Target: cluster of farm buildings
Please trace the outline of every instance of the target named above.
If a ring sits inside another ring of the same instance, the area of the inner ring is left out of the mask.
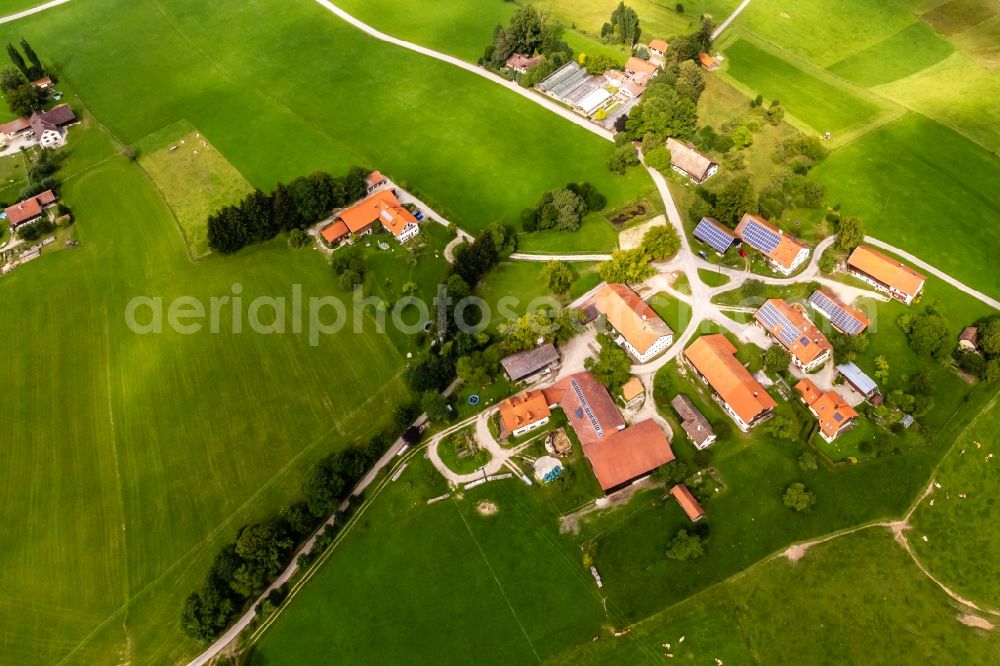
[[[366,182],[367,196],[349,207],[338,212],[321,227],[319,235],[328,247],[338,247],[359,237],[371,235],[380,229],[387,230],[399,243],[406,243],[420,234],[419,223],[423,215],[414,207],[403,206],[398,199],[396,190],[379,171],[373,171],[368,176]]]
[[[568,62],[536,85],[537,90],[571,108],[578,113],[596,121],[613,122],[614,118],[627,112],[642,96],[651,80],[662,67],[669,43],[662,39],[653,39],[644,48],[645,58],[634,55],[629,57],[622,69],[611,69],[599,74],[590,74],[585,67],[574,61]],[[505,67],[510,72],[523,75],[542,62],[542,57],[516,53],[507,60]],[[699,58],[703,69],[711,71],[718,67],[716,60],[704,52]]]
[[[562,378],[552,386],[523,392],[500,403],[501,436],[521,436],[548,424],[553,409],[562,408],[605,494],[627,487],[675,458],[669,441],[657,420],[647,419],[628,425],[607,390],[587,371]],[[800,379],[793,389],[816,421],[818,434],[827,442],[832,442],[856,425],[858,403],[882,404],[878,385],[854,363],[835,365],[838,386],[823,390],[807,376],[832,360],[833,346],[809,314],[828,320],[833,329],[849,337],[863,334],[871,323],[863,312],[839,300],[832,291],[821,287],[811,294],[806,305],[771,298],[754,311],[754,325],[787,351]],[[778,403],[737,357],[737,347],[722,333],[699,336],[682,354],[683,363],[709,388],[714,399],[733,422],[745,433],[772,416]],[[674,333],[637,293],[624,284],[606,284],[582,308],[585,324],[599,318],[613,339],[638,365],[655,359],[674,343]],[[808,259],[810,248],[757,216],[745,215],[734,231],[709,218],[702,219],[694,235],[721,254],[741,243],[764,255],[776,270],[788,276]],[[901,302],[910,304],[921,295],[926,277],[871,247],[859,246],[846,261],[848,272]],[[502,365],[512,381],[532,381],[550,374],[559,364],[559,352],[549,344],[505,358]],[[688,439],[700,450],[717,441],[711,425],[687,395],[679,394],[670,402]],[[628,410],[644,400],[646,389],[635,376],[623,388],[620,401]],[[693,520],[704,514],[689,490],[682,485],[674,494]]]

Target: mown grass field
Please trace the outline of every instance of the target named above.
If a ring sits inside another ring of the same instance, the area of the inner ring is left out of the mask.
[[[209,253],[206,221],[209,215],[225,206],[235,204],[252,189],[240,173],[229,164],[222,155],[196,131],[175,138],[172,143],[141,159],[140,164],[150,176],[175,217],[186,242],[189,255],[196,259]]]
[[[955,52],[945,60],[906,79],[878,87],[877,92],[953,129],[994,153],[1000,150],[1000,104],[994,103],[1000,96],[1000,70],[984,66],[961,52]],[[965,151],[953,155],[955,160],[966,158]]]
[[[844,213],[859,215],[863,219],[869,234],[910,252],[970,285],[994,296],[1000,295],[1000,277],[992,267],[995,263],[993,235],[1000,199],[995,184],[1000,178],[1000,168],[994,155],[945,127],[915,114],[884,126],[832,154],[813,171],[813,177],[828,187],[828,201],[841,204]]]
[[[895,2],[870,2],[866,0],[814,0],[810,2],[789,3],[784,0],[753,0],[736,20],[736,24],[744,27],[760,37],[820,67],[827,67],[852,55],[880,43],[916,21],[916,17],[906,8]]]
[[[727,74],[741,84],[759,92],[767,99],[779,99],[790,114],[818,132],[843,130],[871,119],[880,111],[876,105],[845,90],[820,79],[789,61],[765,50],[744,39],[738,39],[723,49],[729,64]]]
[[[561,654],[552,664],[663,663],[666,652],[682,663],[713,663],[717,658],[726,664],[771,663],[847,663],[890,664],[938,661],[949,663],[990,663],[1000,646],[998,634],[965,626],[956,619],[959,612],[948,597],[919,571],[886,530],[873,528],[812,547],[795,565],[780,557],[763,562],[699,596],[672,607],[639,624],[631,626],[629,635],[620,639],[607,636]]]
[[[96,116],[126,145],[183,119],[199,130],[252,185],[264,189],[318,169],[340,172],[355,163],[379,168],[399,182],[408,184],[444,215],[473,232],[495,221],[511,222],[543,192],[573,181],[590,181],[617,206],[653,189],[649,178],[620,178],[605,168],[613,146],[536,105],[468,72],[366,37],[312,1],[291,5],[273,0],[252,0],[237,7],[184,0],[125,2],[71,4],[18,23],[17,34],[43,45],[64,78],[75,86]],[[123,100],[120,83],[123,79],[156,82],[134,88]],[[102,20],[86,36],[74,28],[97,16]],[[148,44],[142,59],[130,57],[137,38]]]
[[[501,0],[473,0],[467,1],[443,0],[436,2],[425,2],[419,1],[400,4],[391,0],[346,0],[336,4],[357,18],[387,34],[457,56],[470,62],[476,62],[491,42],[493,30],[496,25],[506,25],[517,5]]]
[[[258,294],[289,298],[292,284],[302,284],[305,296],[338,293],[332,276],[317,252],[289,253],[281,239],[228,258],[211,256],[191,265],[175,223],[147,175],[113,155],[119,148],[89,128],[89,121],[72,133],[64,172],[66,201],[74,208],[82,246],[23,267],[0,283],[7,307],[21,316],[3,319],[0,329],[20,350],[8,358],[8,377],[31,398],[3,403],[0,418],[8,424],[5,505],[4,575],[10,601],[3,605],[0,652],[20,663],[171,663],[193,653],[194,646],[180,637],[177,619],[184,598],[199,584],[216,549],[248,522],[265,516],[295,494],[302,474],[316,457],[371,434],[394,403],[406,398],[400,353],[388,338],[374,334],[331,336],[312,348],[301,335],[135,336],[124,327],[123,307],[134,295],[227,296],[238,281],[246,303]],[[195,127],[251,185],[264,188],[320,168],[340,173],[350,164],[376,166],[410,186],[472,231],[495,221],[514,221],[522,208],[566,181],[592,181],[616,206],[652,189],[643,173],[619,179],[604,166],[613,146],[478,78],[374,41],[356,32],[311,2],[293,6],[268,0],[227,7],[175,0],[168,2],[72,3],[0,30],[12,42],[23,34],[56,67],[80,114],[81,98],[121,144],[158,147],[174,126]],[[499,187],[494,178],[516,163],[532,166]],[[122,93],[122,81],[146,81]]]
[[[1000,410],[994,401],[979,420],[962,431],[948,455],[935,473],[935,480],[942,485],[922,502],[910,521],[913,527],[908,536],[913,549],[934,575],[962,596],[990,608],[1000,608],[1000,571],[995,557],[1000,539],[997,529],[1000,514],[995,497],[1000,478],[1000,447],[996,435],[1000,420]]]
[[[880,42],[831,65],[827,69],[831,72],[863,87],[869,87],[886,83],[907,77],[935,64],[949,56],[954,50],[954,46],[936,34],[927,24],[917,21]]]
[[[516,480],[494,482],[427,507],[425,501],[446,491],[443,480],[428,462],[417,457],[402,476],[373,501],[356,528],[262,638],[248,662],[252,664],[329,664],[330,655],[354,664],[413,663],[535,663],[591,638],[606,619],[600,596],[572,543],[558,536],[554,510],[539,495]],[[497,513],[485,517],[476,509],[482,501],[494,504]]]
[[[98,663],[130,658],[147,664],[175,660],[191,646],[179,639],[176,618],[185,596],[195,587],[219,544],[232,539],[242,524],[263,516],[296,494],[302,473],[316,457],[363,437],[382,421],[369,413],[371,404],[391,404],[406,395],[394,346],[384,336],[341,333],[310,347],[306,335],[260,335],[250,332],[135,334],[126,326],[125,305],[135,296],[207,298],[232,294],[232,284],[241,283],[246,304],[259,295],[290,298],[291,285],[300,283],[306,296],[336,293],[331,273],[317,253],[289,254],[280,240],[229,259],[210,258],[193,267],[186,258],[176,225],[153,186],[139,169],[118,157],[67,181],[63,194],[74,210],[81,247],[45,257],[0,280],[6,306],[21,315],[0,320],[2,333],[19,344],[6,363],[9,381],[26,389],[21,398],[0,404],[0,417],[8,426],[2,515],[5,527],[3,584],[9,592],[3,610],[2,653],[20,663]],[[353,388],[362,380],[369,390],[359,397]]]
[[[921,14],[921,18],[939,33],[948,36],[955,35],[979,25],[1000,13],[995,3],[988,0],[949,0]]]

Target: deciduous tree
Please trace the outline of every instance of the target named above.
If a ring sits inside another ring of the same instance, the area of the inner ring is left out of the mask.
[[[802,482],[791,483],[786,490],[783,497],[783,502],[785,506],[797,512],[808,512],[815,503],[816,499],[814,494],[808,490]]]

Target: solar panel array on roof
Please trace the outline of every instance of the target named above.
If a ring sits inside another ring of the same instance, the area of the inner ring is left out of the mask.
[[[575,393],[583,408],[584,412],[587,416],[598,437],[603,437],[603,429],[599,422],[593,413],[579,384],[576,379],[571,380],[571,385]]]
[[[743,240],[755,249],[765,254],[769,254],[780,244],[781,236],[774,231],[762,225],[752,218],[744,228],[742,234]]]
[[[734,235],[726,232],[705,218],[701,219],[694,231],[695,238],[703,242],[723,255],[732,245],[736,239]]]
[[[864,323],[851,313],[847,311],[821,291],[817,290],[809,298],[810,304],[829,318],[831,322],[835,327],[849,335],[856,335],[864,330]]]
[[[798,335],[796,328],[789,319],[772,304],[773,303],[767,302],[757,311],[757,316],[765,325],[772,332],[777,325],[781,328],[777,335],[783,344],[787,347],[791,347],[795,342]]]

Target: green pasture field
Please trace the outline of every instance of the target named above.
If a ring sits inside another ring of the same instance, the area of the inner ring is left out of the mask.
[[[983,412],[981,418],[962,431],[934,476],[936,482],[942,485],[920,504],[911,521],[913,527],[907,536],[916,553],[932,573],[960,595],[988,608],[1000,608],[1000,571],[995,557],[1000,539],[997,527],[1000,511],[995,498],[1000,476],[1000,444],[996,435],[1000,422],[1000,411],[993,400]]]
[[[49,254],[0,280],[5,306],[20,316],[2,318],[0,333],[17,343],[7,359],[7,380],[26,389],[20,399],[0,403],[0,420],[7,424],[2,517],[11,537],[4,540],[3,585],[9,592],[1,608],[0,653],[20,663],[172,662],[192,653],[193,645],[180,637],[177,617],[185,597],[199,585],[218,546],[234,538],[240,526],[269,514],[296,494],[303,473],[319,456],[365,438],[382,423],[369,408],[406,399],[399,355],[385,336],[341,332],[310,346],[306,334],[264,335],[221,328],[220,334],[134,333],[126,326],[125,307],[136,296],[162,297],[165,305],[184,295],[205,302],[212,296],[232,295],[237,282],[247,305],[255,296],[289,297],[292,284],[301,284],[305,296],[336,293],[334,279],[319,252],[289,253],[281,239],[230,258],[209,257],[193,266],[187,259],[175,222],[144,172],[122,159],[102,157],[91,128],[77,127],[64,171],[77,174],[64,182],[63,196],[74,212],[79,248]]]
[[[811,127],[817,132],[844,130],[873,119],[880,110],[875,104],[820,79],[782,57],[767,51],[741,37],[724,49],[728,64],[726,70],[729,76],[741,84],[761,93],[767,99],[779,99],[789,114]]]
[[[993,224],[1000,209],[1000,193],[994,185],[1000,181],[1000,168],[994,155],[945,127],[914,113],[886,125],[832,154],[813,170],[813,177],[827,186],[827,200],[841,204],[843,213],[862,217],[868,234],[906,250],[967,284],[994,296],[1000,296],[1000,276],[994,268]]]
[[[937,63],[949,56],[954,50],[954,46],[939,36],[926,24],[918,21],[909,25],[886,39],[827,67],[828,71],[861,86],[870,87],[905,78]]]
[[[419,1],[400,4],[391,0],[346,0],[336,4],[357,18],[387,34],[457,56],[469,62],[476,62],[491,42],[493,30],[496,25],[507,25],[517,5],[499,0],[474,0],[464,1],[446,0],[434,2]]]
[[[252,188],[238,171],[229,164],[222,155],[196,131],[174,139],[173,143],[141,159],[140,164],[149,175],[176,218],[186,241],[189,255],[196,259],[209,253],[206,221],[209,215],[222,208],[239,202]]]
[[[882,42],[917,20],[910,11],[896,2],[871,2],[867,0],[816,0],[809,2],[790,3],[785,0],[753,0],[736,19],[735,24],[749,30],[755,35],[820,67],[826,67]]]
[[[443,480],[426,461],[416,457],[402,476],[373,501],[358,525],[256,645],[249,664],[328,664],[331,653],[347,662],[361,664],[408,663],[536,663],[572,646],[591,640],[606,619],[599,592],[570,540],[559,536],[555,512],[535,488],[528,488],[515,479],[490,483],[427,507],[425,501],[446,491]],[[484,501],[494,504],[497,513],[486,517],[477,510]]]
[[[0,16],[7,16],[33,7],[43,3],[36,0],[0,0]]]
[[[550,292],[547,285],[540,278],[540,274],[546,265],[546,262],[506,261],[495,268],[482,280],[475,291],[476,295],[483,299],[490,309],[491,319],[488,329],[495,332],[499,325],[528,312],[551,307],[560,303],[560,298]],[[471,321],[473,311],[470,307],[469,316]]]
[[[641,33],[640,42],[647,43],[652,39],[659,38],[668,39],[675,36],[695,32],[700,28],[700,15],[711,14],[717,23],[721,23],[739,3],[734,0],[696,0],[683,3],[685,13],[676,13],[674,3],[658,2],[654,0],[634,0],[626,4],[636,10],[640,20]],[[549,13],[566,27],[570,26],[593,38],[599,39],[601,27],[607,21],[618,4],[618,0],[529,0],[530,4]]]
[[[590,181],[616,206],[653,190],[649,177],[620,178],[605,167],[614,146],[531,102],[454,66],[371,39],[312,1],[289,5],[278,0],[254,0],[234,6],[182,0],[130,2],[115,0],[104,5],[101,23],[85,35],[75,27],[92,22],[93,3],[70,3],[0,30],[11,39],[23,34],[46,52],[100,120],[122,143],[129,144],[183,119],[198,129],[253,186],[264,189],[318,169],[340,173],[353,163],[376,168],[414,188],[445,216],[473,232],[497,221],[516,222],[521,211],[542,193],[573,181]],[[156,81],[156,85],[137,86],[124,98],[119,84],[122,80]],[[137,40],[147,45],[142,58],[129,57]]]
[[[520,234],[518,238],[518,251],[529,253],[549,254],[556,253],[561,254],[577,252],[601,252],[610,253],[618,248],[618,231],[603,217],[602,213],[590,213],[583,219],[580,229],[572,231],[546,230]]]
[[[955,52],[945,60],[906,79],[878,87],[876,92],[945,125],[992,152],[1000,151],[1000,105],[994,102],[1000,95],[1000,70],[984,66],[964,53]],[[1000,37],[1000,25],[997,25],[989,39]],[[949,153],[948,157],[958,159],[961,154]],[[996,41],[991,44],[996,49]]]
[[[811,547],[795,565],[781,557],[771,558],[703,593],[632,626],[628,635],[619,639],[607,635],[560,654],[551,664],[593,665],[619,663],[641,664],[671,662],[712,664],[717,658],[725,664],[773,663],[848,663],[889,664],[937,661],[952,663],[989,663],[1000,647],[998,634],[961,625],[955,604],[915,566],[886,529],[871,528]],[[671,661],[664,658],[665,652],[675,656]]]
[[[0,200],[6,205],[12,205],[17,203],[20,191],[27,183],[27,175],[28,163],[23,154],[19,151],[8,156],[0,157]]]
[[[938,33],[947,36],[953,36],[970,29],[998,15],[1000,11],[995,2],[988,0],[949,0],[922,14],[921,19],[931,26]]]

